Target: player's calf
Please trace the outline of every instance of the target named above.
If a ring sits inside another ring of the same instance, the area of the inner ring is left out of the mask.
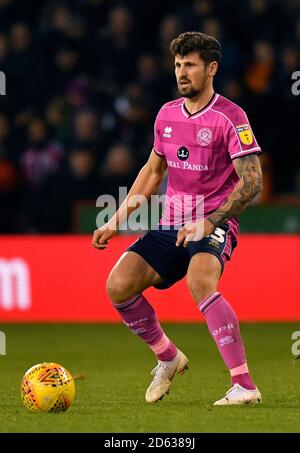
[[[167,361],[173,360],[177,352],[175,345],[171,342],[162,329],[153,308],[149,303],[144,296],[139,294],[132,297],[123,303],[113,304],[113,305],[120,315],[123,321],[132,332],[140,337],[154,352],[158,360]]]

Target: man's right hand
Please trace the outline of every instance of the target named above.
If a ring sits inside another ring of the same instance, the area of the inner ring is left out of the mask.
[[[117,234],[118,231],[115,229],[113,229],[109,222],[108,222],[100,228],[94,231],[92,242],[92,245],[97,249],[98,249],[102,250],[107,248],[108,242],[113,236]]]

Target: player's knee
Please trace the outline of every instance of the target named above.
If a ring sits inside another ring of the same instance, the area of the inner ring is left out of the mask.
[[[112,302],[116,303],[120,303],[124,301],[132,296],[132,286],[129,281],[120,275],[113,272],[108,278],[106,285],[106,290]]]
[[[117,302],[122,295],[124,288],[123,289],[122,279],[115,275],[115,273],[112,273],[108,278],[106,284],[106,290],[110,298],[113,302]]]
[[[201,275],[196,277],[191,277],[187,278],[187,283],[190,291],[195,301],[198,302],[208,297],[216,291],[216,287],[215,283],[210,277],[203,274]]]

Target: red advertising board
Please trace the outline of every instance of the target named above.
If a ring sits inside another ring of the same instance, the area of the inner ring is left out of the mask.
[[[0,322],[119,322],[119,316],[112,307],[105,290],[105,283],[111,268],[130,243],[135,240],[135,236],[118,236],[111,241],[107,250],[99,251],[91,247],[91,236],[3,236],[0,239]],[[300,236],[268,235],[240,235],[239,244],[234,253],[231,262],[227,263],[219,289],[235,309],[240,320],[245,321],[293,321],[300,320]],[[203,317],[199,312],[189,293],[184,279],[168,290],[160,291],[153,288],[148,289],[145,294],[156,309],[161,321],[188,322],[203,321]]]

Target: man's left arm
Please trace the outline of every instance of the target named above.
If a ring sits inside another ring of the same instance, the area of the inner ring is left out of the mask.
[[[248,206],[258,193],[262,192],[263,186],[263,180],[261,167],[258,155],[256,154],[250,154],[243,157],[236,158],[232,162],[239,178],[239,180],[234,189],[228,197],[226,202],[212,213],[208,218],[204,220],[203,233],[202,238],[212,233],[216,227],[226,222],[233,217],[237,216]],[[195,234],[195,229],[193,229],[193,224],[189,224],[180,229],[178,233],[176,245],[179,246],[182,242],[185,248],[188,244],[187,236]],[[189,236],[190,241],[193,236]],[[194,240],[200,240],[198,238]]]
[[[248,206],[258,193],[262,192],[263,186],[263,182],[262,171],[259,158],[256,154],[252,154],[237,158],[232,162],[239,179],[232,193],[228,197],[226,203],[213,212],[207,219],[214,227],[214,228],[226,222],[233,217],[237,216]]]

